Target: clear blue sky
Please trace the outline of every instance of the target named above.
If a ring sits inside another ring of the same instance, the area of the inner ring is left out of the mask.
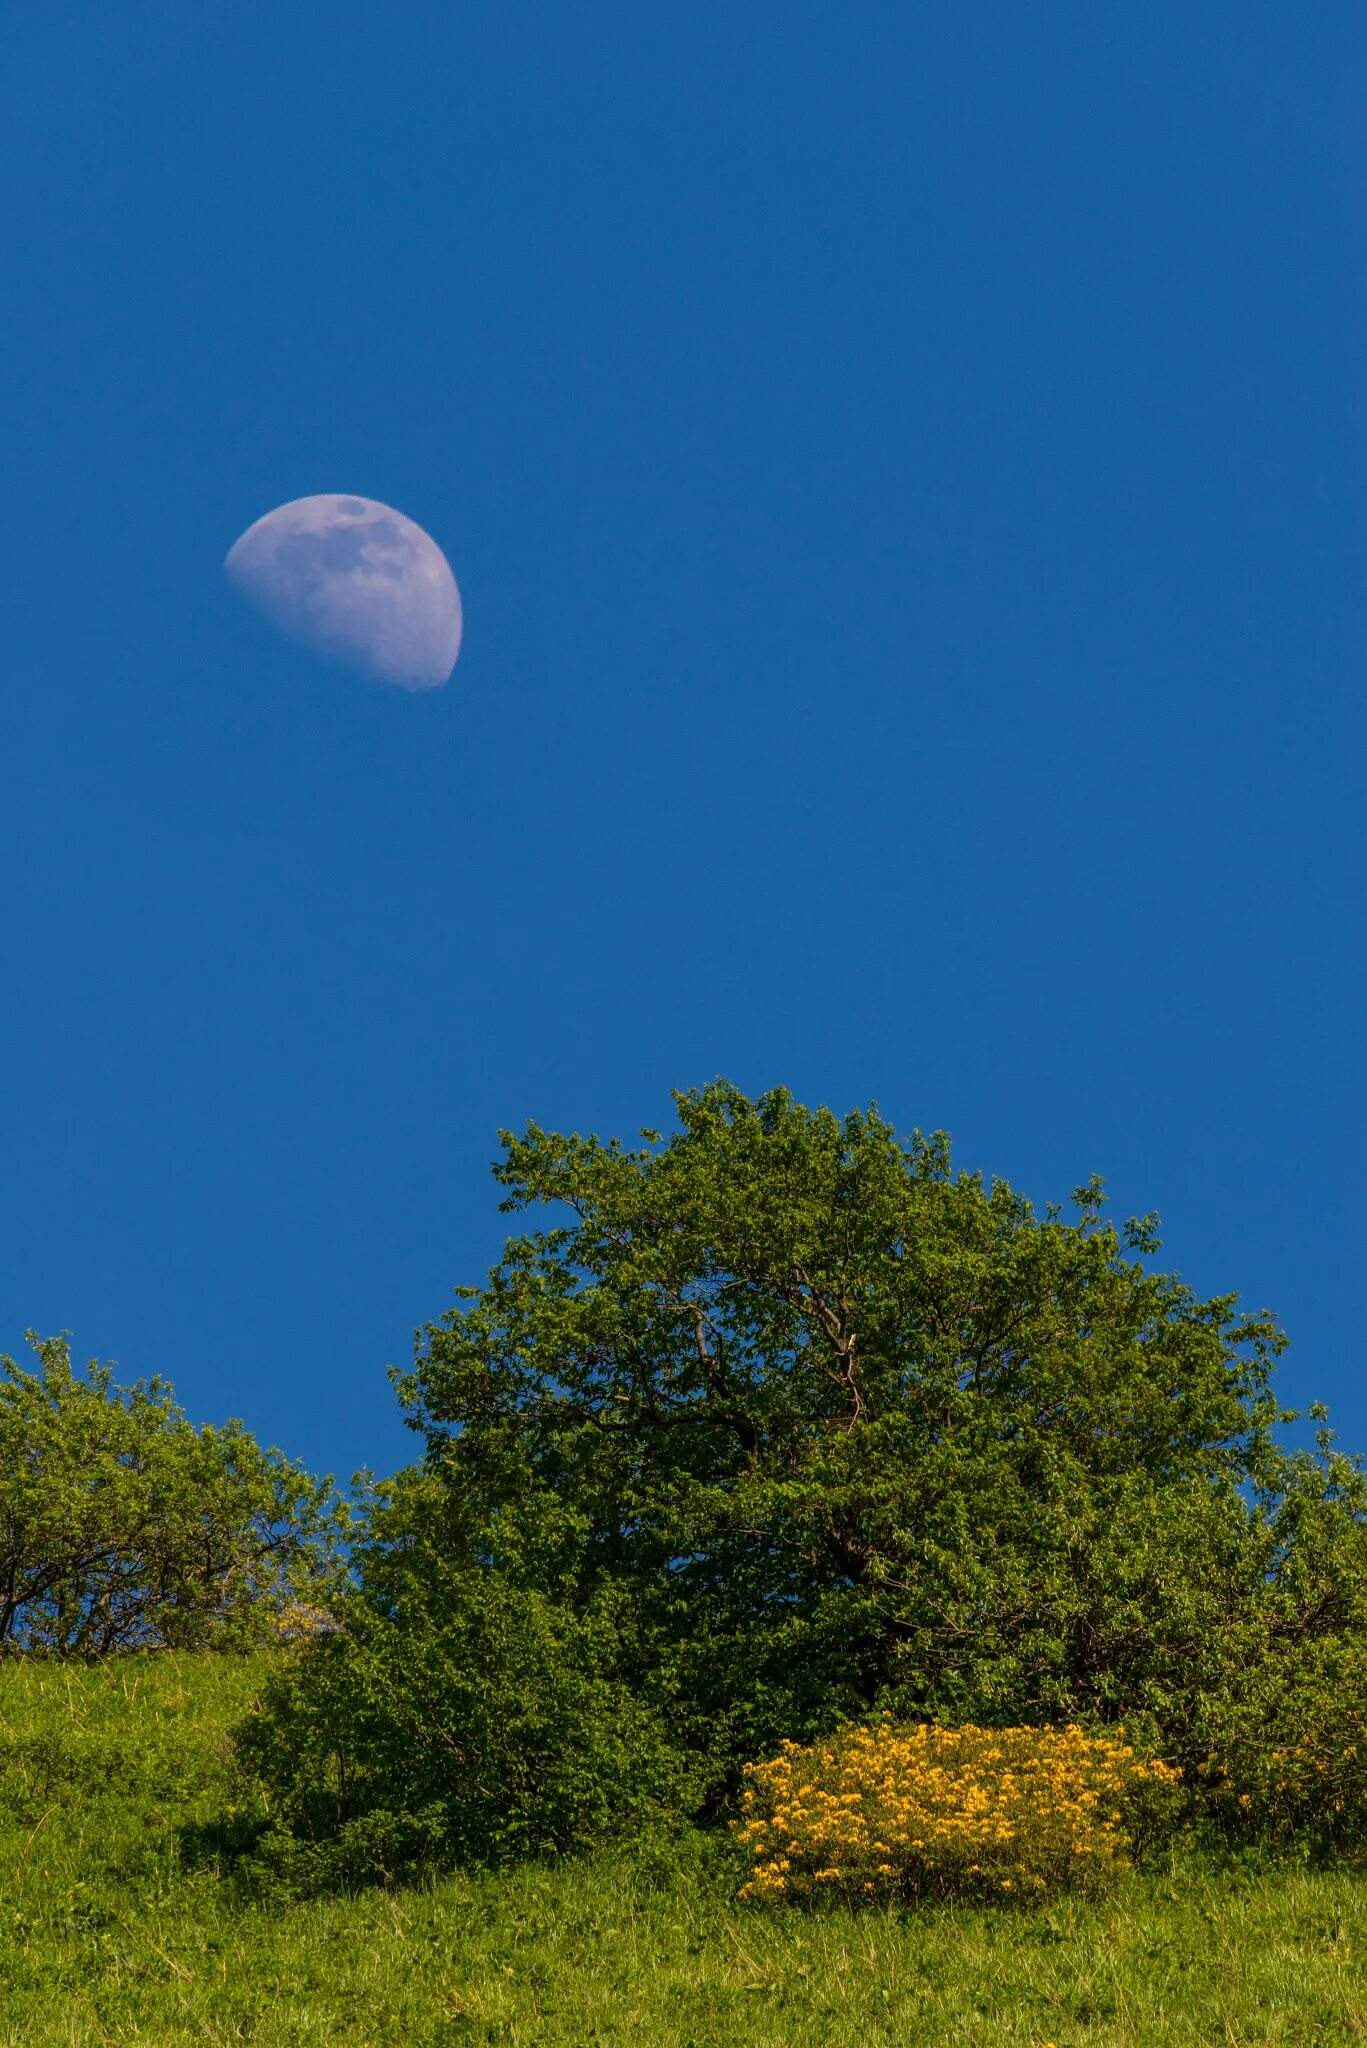
[[[1349,1440],[1367,1444],[1362,1226],[1354,1191],[1363,1149],[1364,146],[1362,0],[1045,0],[501,4],[78,4],[9,9],[0,40],[5,429],[3,1349],[33,1323],[137,1374],[165,1371],[197,1420],[232,1414],[317,1467],[390,1466],[410,1452],[383,1371],[497,1252],[496,1130],[528,1120],[625,1134],[668,1117],[667,1090],[718,1075],[953,1133],[959,1158],[1050,1200],[1100,1170],[1121,1212],[1161,1211],[1168,1257],[1198,1285],[1275,1307],[1293,1334],[1284,1393],[1328,1398]],[[284,499],[331,490],[391,501],[437,537],[462,583],[468,634],[452,686],[424,697],[382,692],[274,641],[231,596],[221,558],[244,526]]]

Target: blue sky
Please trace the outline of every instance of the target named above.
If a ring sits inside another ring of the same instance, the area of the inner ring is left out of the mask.
[[[129,1375],[166,1372],[197,1420],[232,1414],[317,1467],[391,1466],[409,1452],[383,1372],[497,1253],[496,1129],[528,1120],[625,1134],[668,1117],[668,1091],[718,1075],[953,1133],[959,1158],[1050,1200],[1100,1170],[1121,1212],[1161,1211],[1168,1258],[1197,1285],[1275,1307],[1292,1333],[1284,1394],[1328,1399],[1349,1441],[1367,1443],[1359,1170],[1363,1122],[1364,14],[1357,0],[793,4],[606,5],[86,4],[10,11],[0,67],[6,422],[4,1197],[0,1346],[58,1326]],[[423,696],[377,690],[273,639],[233,598],[220,565],[236,535],[281,500],[331,490],[392,502],[436,536],[462,584],[467,639],[451,686]]]

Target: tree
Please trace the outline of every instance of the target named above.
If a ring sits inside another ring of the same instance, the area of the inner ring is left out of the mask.
[[[944,1136],[901,1141],[876,1112],[808,1112],[781,1090],[754,1101],[722,1083],[677,1098],[680,1131],[666,1143],[646,1132],[643,1150],[529,1128],[496,1167],[510,1212],[557,1203],[567,1222],[512,1241],[488,1282],[427,1331],[399,1393],[451,1495],[491,1529],[526,1522],[538,1499],[572,1507],[582,1521],[572,1597],[582,1604],[607,1584],[631,1588],[652,1653],[674,1659],[679,1691],[710,1741],[727,1729],[747,1751],[892,1696],[906,1709],[957,1714],[1128,1712],[1142,1663],[1147,1693],[1178,1682],[1207,1587],[1226,1552],[1244,1562],[1245,1485],[1267,1472],[1275,1414],[1268,1373],[1283,1340],[1270,1316],[1242,1314],[1233,1296],[1201,1301],[1175,1276],[1151,1270],[1157,1219],[1109,1225],[1098,1180],[1077,1190],[1073,1222],[975,1174],[954,1172]],[[1174,1633],[1163,1620],[1177,1575],[1197,1605]],[[1114,1641],[1107,1622],[1122,1594],[1134,1613]]]
[[[197,1429],[183,1416],[162,1380],[118,1387],[110,1367],[91,1363],[83,1376],[73,1369],[66,1340],[31,1338],[39,1363],[31,1372],[0,1356],[0,1650],[91,1656],[158,1646],[240,1645],[263,1637],[279,1609],[317,1589],[336,1521],[327,1483],[314,1481],[275,1451],[263,1450],[239,1422]]]
[[[273,1700],[271,1770],[288,1791],[314,1769],[288,1722],[329,1726],[340,1825],[446,1783],[463,1813],[471,1793],[451,1686],[426,1687],[431,1711],[368,1710],[363,1720],[334,1712],[363,1659],[391,1674],[424,1642],[427,1671],[455,1607],[536,1613],[538,1639],[578,1665],[576,1700],[631,1697],[680,1755],[679,1779],[724,1796],[743,1762],[873,1711],[989,1723],[1123,1720],[1193,1772],[1319,1703],[1325,1752],[1337,1726],[1323,1673],[1367,1669],[1367,1508],[1360,1471],[1334,1451],[1292,1457],[1280,1447],[1271,1372],[1284,1341],[1274,1320],[1156,1269],[1157,1218],[1108,1223],[1097,1179],[1076,1190],[1071,1218],[953,1166],[945,1136],[900,1138],[872,1109],[840,1118],[775,1091],[754,1101],[720,1083],[677,1098],[677,1132],[644,1132],[640,1148],[528,1127],[495,1168],[508,1212],[557,1207],[552,1226],[512,1238],[486,1281],[425,1330],[397,1391],[426,1448],[423,1469],[378,1494],[361,1547],[347,1636],[297,1665]],[[478,1662],[478,1631],[462,1619],[450,1642]],[[538,1800],[524,1789],[519,1824],[535,1833]]]

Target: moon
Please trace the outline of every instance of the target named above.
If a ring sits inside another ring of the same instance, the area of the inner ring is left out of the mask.
[[[234,543],[223,566],[234,587],[280,631],[316,652],[380,681],[414,692],[445,684],[456,662],[462,635],[462,606],[456,581],[442,551],[423,529],[400,512],[378,501],[352,495],[322,494],[286,502],[259,519]]]

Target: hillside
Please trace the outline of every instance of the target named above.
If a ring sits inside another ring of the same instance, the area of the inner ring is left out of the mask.
[[[633,2048],[804,2048],[804,2044],[1021,2044],[1021,2048],[1159,2048],[1159,2044],[1347,2044],[1367,2037],[1367,1879],[1350,1872],[1254,1866],[1220,1872],[1185,1861],[1131,1877],[1107,1903],[1064,1902],[1033,1913],[946,1908],[896,1915],[738,1907],[705,1844],[647,1862],[601,1855],[583,1862],[453,1878],[427,1889],[300,1903],[244,1900],[216,1864],[216,1846],[234,1798],[226,1733],[260,1682],[261,1660],[171,1656],[80,1667],[15,1661],[0,1667],[0,2042],[27,2047],[252,2042],[264,2048],[477,2043],[631,2043]]]

